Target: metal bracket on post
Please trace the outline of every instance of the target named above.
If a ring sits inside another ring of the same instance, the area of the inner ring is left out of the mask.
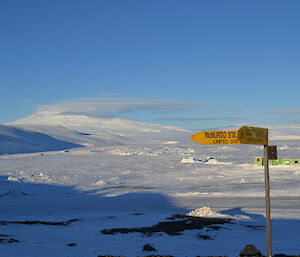
[[[268,145],[264,145],[264,165],[265,185],[265,198],[266,218],[266,227],[267,239],[268,257],[272,257],[272,245],[271,226],[271,216],[270,197],[270,189],[269,170],[269,166],[268,149]]]

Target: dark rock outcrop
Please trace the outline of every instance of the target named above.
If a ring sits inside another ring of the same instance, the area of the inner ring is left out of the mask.
[[[249,244],[250,245],[246,245],[244,249],[240,252],[239,257],[262,257],[262,255],[260,251],[253,245]]]
[[[157,251],[153,246],[149,244],[145,244],[143,247],[143,251]]]

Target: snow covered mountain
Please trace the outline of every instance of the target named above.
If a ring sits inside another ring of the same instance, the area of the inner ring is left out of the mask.
[[[1,146],[0,149],[0,154],[9,153],[18,153],[57,150],[82,146],[99,147],[103,147],[128,144],[137,144],[162,143],[168,141],[176,142],[189,140],[190,132],[181,128],[151,124],[135,121],[126,120],[121,118],[99,118],[84,114],[69,114],[49,112],[38,112],[30,116],[1,126],[0,135]]]
[[[6,124],[21,129],[25,129],[38,132],[44,134],[61,141],[70,142],[76,145],[97,147],[130,144],[146,144],[170,142],[176,142],[185,143],[190,142],[190,136],[195,132],[172,126],[165,126],[123,119],[124,118],[110,118],[96,117],[92,114],[75,112],[65,112],[42,110],[22,119]],[[294,141],[300,139],[300,129],[299,125],[281,125],[276,126],[260,126],[263,127],[269,127],[270,140],[290,140]],[[2,147],[8,147],[7,138],[5,143],[1,148],[2,153],[7,152],[11,153],[16,151],[5,149]],[[40,149],[46,149],[45,144],[49,141],[45,141]],[[35,143],[40,145],[40,139]],[[12,139],[10,139],[10,146],[12,143]],[[22,151],[20,146],[18,152]],[[206,128],[199,128],[200,131]],[[59,144],[58,149],[62,148]],[[19,144],[20,136],[17,143]],[[30,148],[33,148],[31,143]],[[53,144],[50,148],[53,149]]]
[[[41,125],[46,126],[62,126],[68,129],[99,136],[104,135],[116,136],[130,138],[130,140],[139,141],[145,143],[161,141],[167,141],[176,138],[188,137],[191,133],[190,131],[177,127],[152,124],[136,121],[128,120],[120,118],[100,118],[85,114],[72,114],[49,112],[38,112],[28,117],[9,123],[7,124],[35,129],[39,126],[41,131]]]
[[[142,132],[157,133],[163,132],[167,130],[174,131],[186,132],[186,130],[178,127],[168,126],[164,126],[123,119],[121,118],[101,118],[95,117],[85,114],[70,114],[50,112],[37,112],[37,113],[22,119],[10,123],[8,124],[29,125],[35,124],[44,125],[61,125],[70,129],[85,131],[88,133],[94,133],[99,131],[104,132],[114,133],[122,135],[130,136],[134,134]]]

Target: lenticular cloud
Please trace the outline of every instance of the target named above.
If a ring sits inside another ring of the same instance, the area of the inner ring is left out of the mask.
[[[44,113],[59,114],[63,114],[68,113],[77,114],[75,113],[95,116],[104,118],[109,117],[114,117],[116,113],[122,113],[138,111],[142,110],[146,111],[155,112],[167,113],[182,110],[188,110],[199,106],[203,106],[205,104],[197,103],[188,103],[176,100],[156,99],[127,98],[83,98],[81,99],[75,99],[67,101],[57,103],[50,105],[42,105],[38,107],[38,112]]]

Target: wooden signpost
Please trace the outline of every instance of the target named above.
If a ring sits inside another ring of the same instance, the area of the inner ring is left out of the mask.
[[[268,144],[268,128],[260,128],[254,127],[244,126],[236,131],[202,131],[192,135],[192,140],[198,143],[203,144],[214,144],[218,145],[229,144],[249,144],[264,145],[264,166],[265,188],[265,198],[266,220],[267,247],[268,257],[272,257],[272,247],[271,224],[271,218],[270,195],[269,167]]]

